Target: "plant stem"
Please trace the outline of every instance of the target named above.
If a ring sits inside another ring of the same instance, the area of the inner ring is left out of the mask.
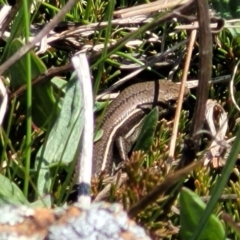
[[[32,118],[31,114],[32,104],[32,96],[31,75],[31,62],[30,53],[29,51],[26,55],[26,80],[27,102],[26,125],[26,158],[25,169],[24,190],[24,194],[27,199],[29,184],[30,165],[31,157],[31,128]],[[30,19],[29,12],[29,5],[27,0],[23,1],[24,12],[25,32],[26,42],[28,42],[30,33],[29,30]]]

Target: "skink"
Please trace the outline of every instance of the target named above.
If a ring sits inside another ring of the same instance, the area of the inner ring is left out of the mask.
[[[130,150],[140,132],[139,130],[143,119],[146,114],[146,111],[159,104],[165,104],[173,100],[177,100],[179,93],[180,85],[166,80],[157,80],[159,81],[146,82],[134,84],[122,91],[120,95],[110,103],[107,109],[100,128],[103,130],[103,135],[101,139],[95,143],[93,155],[93,174],[98,174],[104,170],[110,174],[112,170],[113,158],[116,154],[115,151],[118,151],[118,156],[122,161],[127,160],[127,154]],[[186,87],[184,95],[187,96],[189,91]],[[115,150],[116,147],[119,150]]]

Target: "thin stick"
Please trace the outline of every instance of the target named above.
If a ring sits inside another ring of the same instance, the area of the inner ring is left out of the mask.
[[[117,16],[123,18],[140,15],[144,14],[148,14],[154,12],[165,9],[170,8],[176,7],[177,5],[181,5],[189,1],[189,0],[160,0],[156,1],[139,5],[125,9],[119,10],[114,12],[114,16]]]
[[[175,115],[174,123],[172,132],[172,136],[170,144],[169,154],[168,165],[168,169],[172,168],[171,167],[174,154],[175,150],[177,135],[180,118],[180,115],[182,107],[184,92],[185,87],[189,68],[192,54],[193,47],[196,37],[196,30],[194,30],[191,32],[190,39],[187,49],[188,49],[187,53],[186,60],[183,71],[182,82],[180,90],[178,99],[178,103]]]

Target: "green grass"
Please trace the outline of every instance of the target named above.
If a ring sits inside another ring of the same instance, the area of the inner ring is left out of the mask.
[[[182,24],[181,20],[172,19],[168,21],[160,21],[165,14],[171,13],[171,9],[154,15],[154,23],[143,23],[113,24],[112,18],[117,7],[128,7],[144,3],[146,1],[118,1],[79,1],[65,17],[64,21],[78,22],[82,27],[102,21],[107,23],[106,27],[95,29],[87,35],[76,34],[72,38],[79,43],[80,48],[58,41],[43,53],[37,56],[37,47],[11,66],[3,75],[3,81],[11,94],[25,83],[27,87],[23,94],[9,100],[6,115],[0,131],[0,178],[2,186],[0,190],[0,203],[26,204],[33,207],[52,207],[61,206],[73,201],[72,194],[76,177],[75,167],[78,143],[83,126],[80,110],[82,107],[80,90],[70,70],[32,86],[31,81],[53,67],[60,67],[70,62],[71,55],[89,44],[87,55],[91,61],[90,66],[93,82],[94,97],[120,79],[124,78],[161,52],[170,49],[188,38],[188,31],[175,31],[175,27]],[[196,239],[204,229],[204,224],[212,213],[218,217],[217,225],[223,227],[227,237],[231,239],[238,239],[237,231],[221,219],[221,212],[225,211],[239,223],[239,167],[236,161],[239,147],[236,140],[223,169],[214,169],[210,166],[197,168],[181,181],[200,197],[212,195],[205,211],[197,197],[190,195],[186,197],[183,191],[180,196],[184,199],[181,203],[184,209],[185,200],[187,205],[194,201],[202,217],[192,239]],[[168,147],[172,126],[168,121],[173,119],[173,113],[158,122],[154,136],[154,141],[146,152],[134,152],[129,163],[123,168],[130,178],[120,187],[112,183],[110,193],[106,200],[112,202],[121,202],[127,211],[167,178],[165,163],[168,157]],[[9,40],[0,42],[1,65],[16,52],[31,36],[29,25],[38,23],[45,24],[59,12],[66,1],[58,1],[58,5],[53,5],[52,1],[39,2],[30,12],[31,1],[24,1],[22,7],[11,22]],[[178,231],[170,231],[170,223],[180,231],[179,223],[184,224],[180,216],[171,207],[179,208],[179,201],[169,202],[171,191],[161,197],[136,216],[135,220],[145,228],[151,236],[162,237],[166,239],[180,239]],[[239,58],[240,44],[238,30],[224,29],[213,40],[212,78],[231,74]],[[184,55],[186,44],[182,44],[165,57],[160,63],[166,62],[164,67],[152,65],[142,71],[130,81],[139,80],[143,81],[161,78],[167,78],[171,70],[175,67],[173,81],[181,81],[184,58],[178,59],[178,57]],[[239,135],[238,112],[229,99],[228,83],[210,85],[209,98],[217,100],[228,113],[229,120],[227,138]],[[189,131],[194,107],[196,90],[191,90],[192,95],[187,99],[182,112],[175,154],[175,160],[181,159],[182,144]],[[198,79],[198,61],[199,47],[197,38],[193,53],[188,79]],[[220,1],[220,5],[212,1],[213,5],[219,13],[231,19],[235,17],[232,6],[224,7],[227,3]],[[195,160],[201,160],[212,140],[205,134]],[[94,198],[104,187],[104,175],[99,179],[95,179],[92,184],[92,197]],[[96,113],[96,126],[104,113],[102,104]],[[236,199],[217,200],[223,194],[235,194]],[[239,77],[237,72],[235,85],[236,89],[235,98],[239,99]],[[133,68],[127,70],[122,67],[135,64]],[[171,168],[172,175],[176,169],[176,165]],[[62,50],[62,46],[67,46],[69,50]],[[190,209],[187,221],[192,217]],[[108,43],[117,43],[109,47]],[[101,45],[100,51],[95,49]],[[177,59],[180,63],[175,65]],[[153,165],[157,171],[152,169]]]

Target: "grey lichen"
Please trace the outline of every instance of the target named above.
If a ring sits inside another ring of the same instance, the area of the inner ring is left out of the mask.
[[[122,205],[118,204],[97,203],[86,207],[82,207],[78,204],[72,205],[74,206],[64,207],[63,211],[47,209],[31,209],[25,206],[19,206],[7,205],[0,207],[1,214],[0,223],[0,239],[9,240],[21,239],[32,240],[38,240],[42,239],[53,240],[71,240],[75,239],[84,240],[124,240],[128,239],[137,240],[148,240],[150,239],[141,227],[137,226],[135,222],[129,219],[127,213],[123,211]]]
[[[26,217],[28,217],[34,214],[34,210],[29,208],[25,206],[6,205],[5,205],[4,204],[1,208],[1,213],[0,224],[6,224],[12,226],[19,223],[22,223]]]
[[[53,240],[62,239],[66,240],[75,239],[79,239],[86,240],[84,239],[99,240],[97,239],[106,240],[111,240],[126,239],[127,235],[131,239],[141,239],[148,240],[150,239],[142,228],[136,225],[133,221],[129,220],[127,214],[122,210],[122,206],[119,204],[113,204],[100,203],[91,205],[89,208],[84,208],[84,209],[79,216],[69,219],[67,223],[64,227],[59,225],[54,225],[49,228],[49,240]],[[77,203],[75,206],[79,207]]]

